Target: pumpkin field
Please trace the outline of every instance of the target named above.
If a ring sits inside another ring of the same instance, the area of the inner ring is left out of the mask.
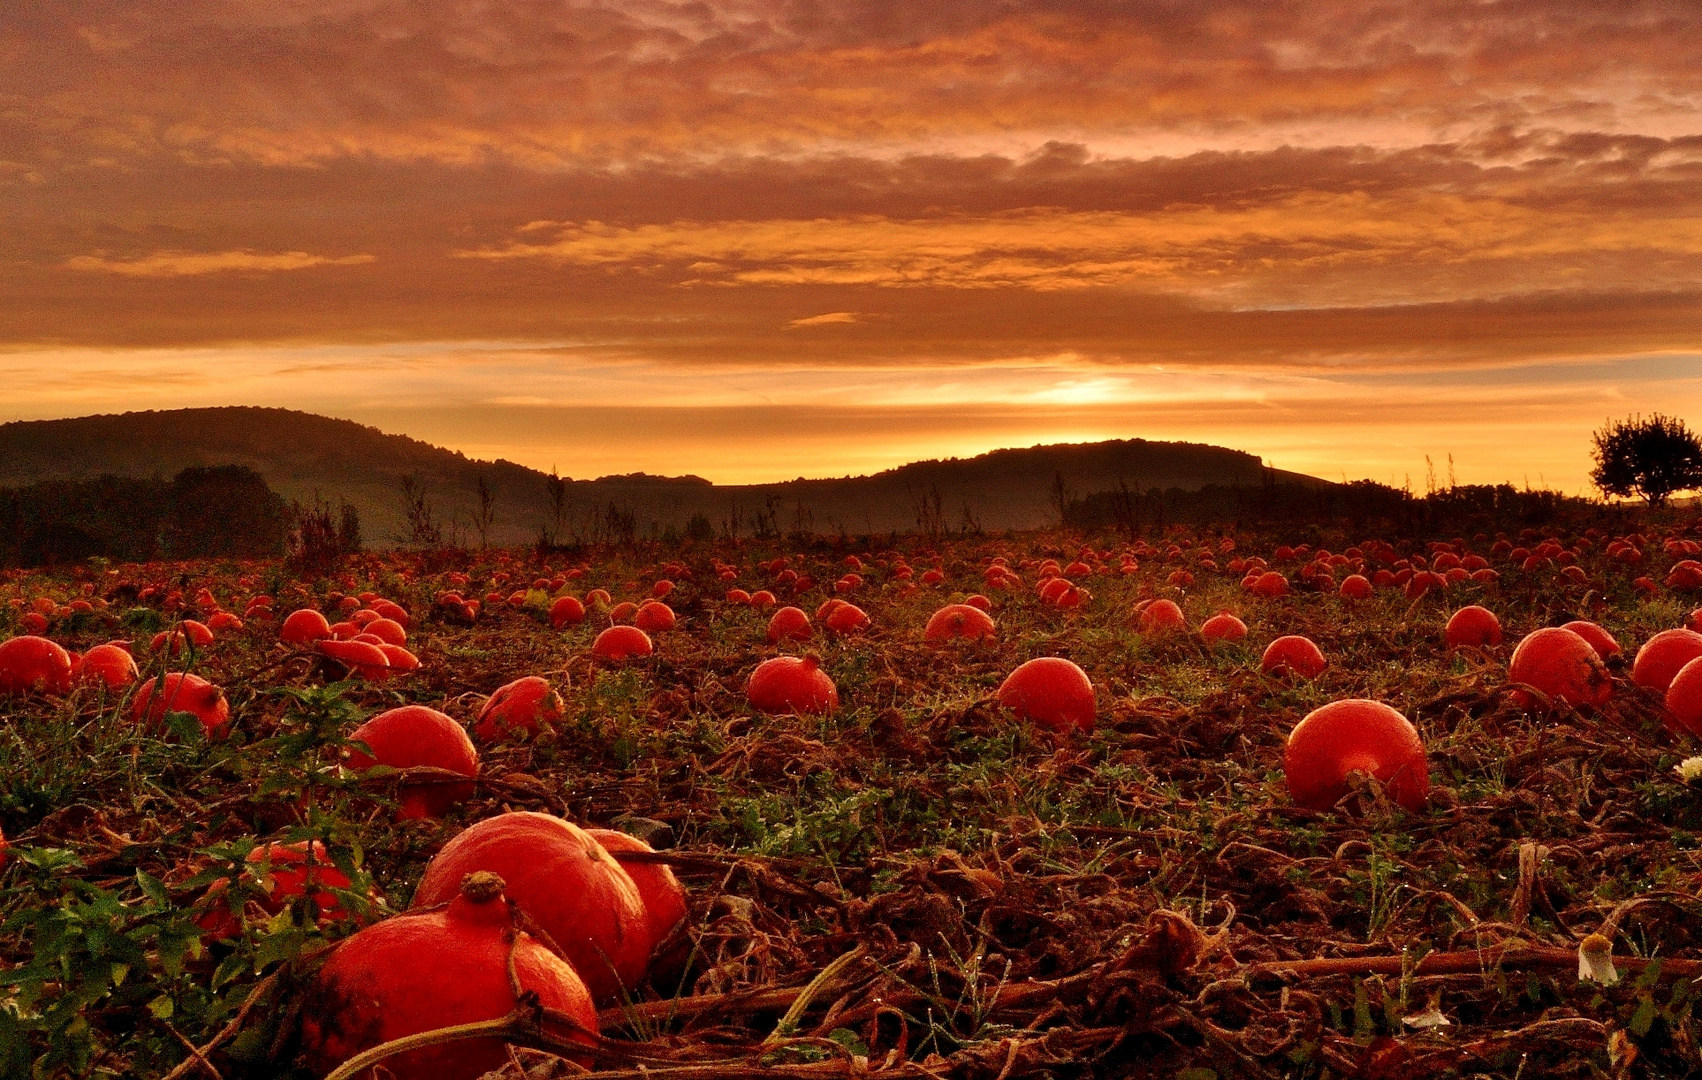
[[[0,575],[0,1076],[528,1078],[852,1078],[1176,1077],[1684,1076],[1702,1068],[1702,839],[1702,760],[1685,764],[1702,729],[1702,525],[1693,513],[1596,508],[1574,520],[1448,536],[1178,527],[1137,537],[1051,533],[360,554],[309,571],[280,562],[91,563]]]

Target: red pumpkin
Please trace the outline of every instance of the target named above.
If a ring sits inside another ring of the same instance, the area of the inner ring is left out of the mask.
[[[1577,620],[1564,624],[1562,628],[1576,633],[1588,643],[1605,662],[1609,657],[1622,653],[1621,647],[1611,634],[1598,624],[1587,620]]]
[[[1160,599],[1148,604],[1140,614],[1140,627],[1143,634],[1154,636],[1173,633],[1186,633],[1188,628],[1186,619],[1178,604],[1168,599]]]
[[[653,642],[644,631],[634,626],[616,625],[601,632],[595,640],[592,647],[593,656],[603,660],[618,661],[651,655],[654,650]]]
[[[996,638],[996,626],[993,619],[979,608],[965,604],[954,604],[941,608],[931,616],[924,630],[924,641],[931,643],[940,643],[952,640],[965,640],[973,642],[993,642]]]
[[[280,640],[285,643],[300,646],[311,646],[317,641],[332,638],[333,634],[329,623],[322,613],[313,609],[300,609],[290,614],[284,621],[279,632]]]
[[[674,629],[677,622],[676,614],[668,604],[658,600],[646,602],[637,609],[632,623],[635,627],[648,633],[656,633]]]
[[[1538,629],[1526,636],[1515,649],[1509,665],[1509,677],[1512,681],[1530,685],[1551,699],[1578,705],[1598,706],[1606,702],[1612,693],[1612,682],[1598,655],[1585,639],[1572,631],[1556,627]],[[1533,700],[1527,692],[1521,690],[1514,693],[1515,702],[1527,708]]]
[[[511,975],[522,994],[534,995],[545,1008],[566,1015],[584,1032],[597,1033],[596,1009],[584,982],[572,966],[528,934],[513,928],[500,876],[478,873],[455,883],[442,910],[404,914],[363,929],[336,947],[317,974],[305,997],[301,1029],[302,1058],[314,1075],[325,1075],[360,1052],[401,1037],[450,1026],[500,1018],[519,1007]],[[498,1037],[443,1042],[389,1057],[378,1068],[396,1080],[473,1080],[508,1063],[508,1046]],[[578,1031],[552,1032],[571,1041],[591,1042]]]
[[[832,679],[822,670],[814,657],[783,657],[764,660],[752,673],[746,686],[747,698],[753,708],[771,715],[794,713],[800,715],[829,713],[838,708],[838,694]]]
[[[1340,596],[1347,599],[1358,600],[1366,600],[1372,598],[1373,590],[1371,582],[1362,575],[1356,573],[1345,577],[1341,583],[1338,590]]]
[[[1244,622],[1236,616],[1228,612],[1220,612],[1203,622],[1200,632],[1202,637],[1209,642],[1221,641],[1230,642],[1238,642],[1244,640],[1247,634],[1247,628]]]
[[[87,684],[103,685],[110,691],[122,691],[138,680],[140,676],[136,662],[128,650],[116,643],[108,643],[93,647],[83,656],[77,666],[77,681]]]
[[[1502,630],[1498,619],[1492,611],[1478,605],[1468,605],[1454,612],[1446,626],[1444,634],[1445,642],[1448,648],[1474,647],[1478,648],[1499,645],[1502,639]]]
[[[786,606],[778,609],[770,619],[767,630],[766,639],[769,644],[778,644],[784,641],[807,641],[814,635],[808,614],[798,607]]]
[[[625,833],[607,829],[586,829],[587,833],[599,843],[628,874],[637,889],[645,915],[645,922],[650,943],[647,952],[651,974],[659,989],[670,990],[666,976],[675,972],[659,969],[681,967],[689,954],[689,942],[682,938],[680,944],[687,951],[680,955],[658,956],[656,950],[690,914],[685,891],[669,866],[660,862],[639,861],[631,856],[654,854],[654,849],[645,841]]]
[[[1266,673],[1281,676],[1290,674],[1307,679],[1315,678],[1326,669],[1327,661],[1318,646],[1308,638],[1300,635],[1287,635],[1276,639],[1268,645],[1261,658],[1261,670]]]
[[[385,643],[397,646],[404,646],[407,641],[407,632],[399,623],[391,619],[380,617],[362,621],[363,632],[377,637]]]
[[[390,675],[389,660],[376,641],[328,640],[316,642],[313,648],[321,654],[337,662],[347,669],[349,674],[370,682],[386,682]]]
[[[641,984],[653,945],[641,896],[631,876],[593,837],[575,824],[547,814],[527,811],[506,813],[477,822],[451,839],[428,865],[410,905],[414,910],[451,900],[466,874],[488,870],[507,881],[507,896],[555,942],[582,977],[594,1000],[614,1001]]]
[[[344,765],[358,773],[380,764],[400,770],[427,766],[472,778],[478,774],[478,754],[463,727],[445,714],[425,706],[413,705],[392,709],[372,717],[349,735],[351,740],[368,744],[371,755],[351,749]],[[449,807],[472,796],[474,785],[470,782],[435,782],[403,783],[398,790],[398,819],[441,817]]]
[[[1702,655],[1702,634],[1686,629],[1679,628],[1662,631],[1649,639],[1639,650],[1633,663],[1631,677],[1634,684],[1652,689],[1664,694],[1679,670],[1691,660]]]
[[[577,625],[583,621],[586,613],[584,604],[578,599],[570,595],[565,595],[558,598],[552,605],[549,611],[549,616],[552,627],[558,630],[570,626]]]
[[[24,635],[0,643],[0,693],[20,694],[37,691],[62,695],[70,690],[74,666],[70,654],[55,642],[38,636]]]
[[[1669,728],[1697,737],[1702,738],[1702,656],[1686,663],[1673,678],[1665,693],[1666,721]]]
[[[419,669],[421,665],[419,658],[403,647],[386,643],[375,645],[387,659],[389,674],[405,674]]]
[[[168,713],[185,712],[195,715],[210,738],[222,735],[229,725],[229,706],[220,688],[194,674],[171,672],[158,679],[150,678],[139,687],[130,709],[130,718],[137,723],[145,723],[156,731],[162,727],[164,718]]]
[[[1356,771],[1381,782],[1393,800],[1414,813],[1424,809],[1429,789],[1427,758],[1415,728],[1403,715],[1385,704],[1364,699],[1350,699],[1330,703],[1308,714],[1291,732],[1285,751],[1284,767],[1287,786],[1296,805],[1316,810],[1328,810],[1350,791],[1349,775]]]
[[[868,628],[871,620],[863,609],[853,604],[842,602],[833,608],[822,621],[826,628],[834,633],[843,635],[859,632]]]
[[[498,741],[510,735],[531,736],[544,724],[559,725],[565,713],[565,704],[546,679],[538,676],[527,676],[504,685],[490,695],[477,717],[474,732],[484,741]]]
[[[380,598],[370,601],[371,609],[381,617],[393,620],[405,630],[411,629],[411,619],[406,609],[400,605],[388,600]]]
[[[330,889],[349,889],[352,883],[348,876],[336,867],[323,843],[315,841],[290,844],[278,843],[257,845],[246,858],[245,877],[264,891],[265,897],[258,903],[269,914],[278,914],[293,900],[312,891],[320,923],[350,918],[352,914],[343,910],[339,898]],[[228,879],[220,879],[209,889],[205,900],[206,908],[196,921],[210,940],[223,940],[240,935],[242,927],[227,899]]]
[[[1071,660],[1055,657],[1044,657],[1031,660],[1019,666],[1002,682],[997,695],[1001,704],[1023,719],[1058,733],[1067,733],[1073,730],[1088,732],[1093,730],[1096,713],[1094,688],[1085,672]]]

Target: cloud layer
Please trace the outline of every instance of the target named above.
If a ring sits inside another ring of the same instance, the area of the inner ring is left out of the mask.
[[[554,370],[642,362],[658,395],[685,394],[704,370],[914,369],[933,385],[955,368],[1060,357],[1135,381],[1154,363],[1202,371],[1448,371],[1702,352],[1702,9],[1689,0],[1583,5],[1558,0],[1166,3],[841,0],[717,0],[708,3],[433,0],[40,0],[0,21],[0,349],[36,356],[55,350],[102,350],[83,376],[93,399],[159,349],[322,348],[498,341],[547,350]],[[524,387],[487,392],[441,374],[409,391],[475,401],[537,397]]]

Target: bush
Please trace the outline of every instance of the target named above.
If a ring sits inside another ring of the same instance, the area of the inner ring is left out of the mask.
[[[334,513],[329,503],[316,497],[311,507],[297,502],[292,503],[290,510],[291,526],[286,546],[288,563],[294,570],[315,573],[323,572],[344,556],[359,553],[363,548],[358,511],[346,502]]]

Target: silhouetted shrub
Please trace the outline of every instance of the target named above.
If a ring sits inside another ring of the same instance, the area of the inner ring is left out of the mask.
[[[50,481],[15,489],[0,489],[0,565],[37,566],[102,557],[120,561],[148,561],[168,557],[267,557],[282,554],[288,508],[258,473],[244,465],[185,469],[170,481],[107,475],[84,481]]]

